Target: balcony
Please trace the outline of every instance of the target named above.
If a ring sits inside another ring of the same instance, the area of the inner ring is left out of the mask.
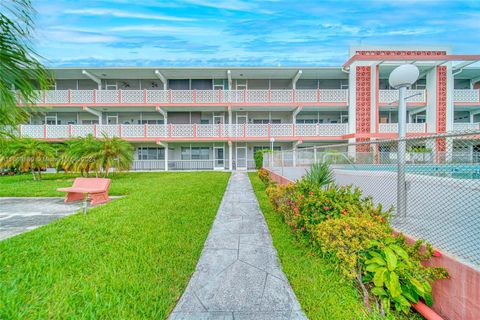
[[[408,105],[426,105],[426,90],[407,90],[406,97],[408,97],[407,102]],[[399,94],[398,90],[379,90],[379,104],[381,105],[398,104]]]
[[[427,131],[427,124],[425,123],[407,123],[407,133],[426,133]],[[398,131],[398,123],[380,123],[379,126],[379,133],[397,133]]]
[[[480,130],[480,123],[454,123],[453,126],[453,131],[465,131]]]
[[[315,105],[346,106],[348,101],[348,90],[344,89],[284,90],[171,90],[148,90],[50,90],[42,92],[38,91],[37,105],[60,106],[112,106],[119,105],[142,106],[177,105],[181,106],[190,105],[290,105]]]
[[[263,140],[273,138],[281,140],[291,140],[320,137],[339,137],[346,134],[348,129],[348,124],[341,124],[223,124],[219,125],[209,124],[197,124],[137,125],[20,125],[19,130],[19,136],[41,139],[59,140],[86,136],[90,134],[99,138],[105,135],[111,137],[119,137],[128,140],[222,140],[232,139],[253,140]]]
[[[455,104],[464,105],[480,105],[480,90],[478,89],[455,89],[454,92],[454,100]]]

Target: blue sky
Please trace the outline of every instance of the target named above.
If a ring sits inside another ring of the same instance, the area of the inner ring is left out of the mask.
[[[50,66],[267,66],[338,66],[347,59],[349,45],[451,45],[456,54],[480,53],[480,1],[388,0],[365,1],[259,0],[177,0],[162,1],[102,0],[98,1],[32,0],[38,12],[36,48]]]

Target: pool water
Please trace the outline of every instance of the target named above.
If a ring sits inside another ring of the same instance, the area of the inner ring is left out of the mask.
[[[424,175],[442,177],[446,177],[458,179],[480,179],[480,164],[464,165],[460,164],[456,165],[451,164],[447,165],[418,165],[406,164],[406,172]],[[397,171],[397,165],[367,164],[357,164],[353,165],[348,165],[342,166],[342,169],[369,171]]]

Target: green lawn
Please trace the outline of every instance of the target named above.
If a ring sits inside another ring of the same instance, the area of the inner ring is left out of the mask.
[[[275,213],[268,200],[263,182],[258,178],[257,173],[250,173],[249,176],[261,208],[266,220],[273,239],[273,243],[278,253],[282,268],[288,278],[303,309],[310,319],[356,319],[365,317],[361,311],[362,304],[359,299],[358,292],[350,282],[341,277],[334,265],[327,260],[313,253],[310,248],[299,242],[292,234],[290,229],[282,220],[281,216]]]
[[[0,319],[28,319],[51,318],[74,319],[161,319],[167,317],[186,286],[193,271],[223,195],[229,177],[228,173],[208,172],[186,173],[125,173],[114,177],[111,186],[111,195],[126,195],[105,205],[90,209],[88,215],[75,214],[30,232],[0,242]],[[56,188],[71,185],[71,177],[50,174],[41,182],[31,182],[31,176],[0,177],[0,196],[57,196]]]

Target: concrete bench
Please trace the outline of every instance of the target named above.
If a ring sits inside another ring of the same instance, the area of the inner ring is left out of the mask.
[[[56,190],[62,192],[67,192],[64,202],[66,203],[86,199],[85,197],[90,198],[91,205],[95,205],[107,202],[110,200],[108,195],[108,191],[110,184],[110,179],[102,178],[76,178],[73,183],[72,187],[64,188],[60,188]]]

